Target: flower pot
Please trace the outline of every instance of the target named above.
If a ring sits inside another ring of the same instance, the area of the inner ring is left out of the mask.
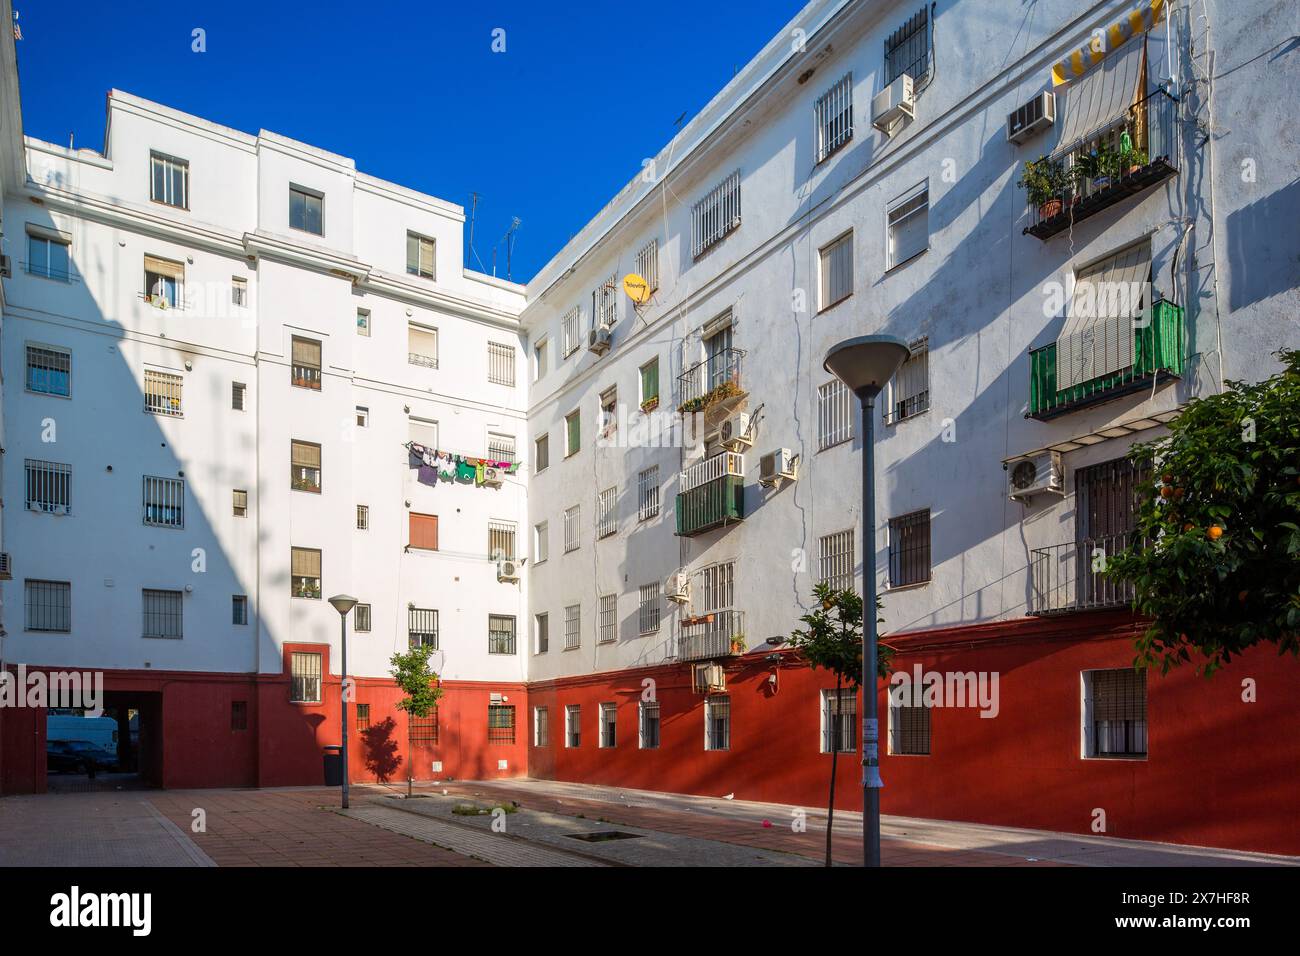
[[[1057,215],[1062,211],[1063,205],[1062,200],[1058,198],[1054,198],[1047,201],[1039,206],[1039,217],[1043,220],[1049,219]]]

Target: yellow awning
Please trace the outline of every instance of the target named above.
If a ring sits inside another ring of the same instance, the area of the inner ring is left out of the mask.
[[[1143,34],[1162,21],[1166,13],[1167,0],[1145,0],[1125,16],[1091,37],[1088,42],[1065,57],[1052,67],[1052,85],[1056,87],[1070,82],[1082,76],[1098,64],[1111,52],[1115,50],[1132,38]]]

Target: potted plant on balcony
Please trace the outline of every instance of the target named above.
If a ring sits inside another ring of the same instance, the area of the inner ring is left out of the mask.
[[[650,398],[641,403],[640,408],[643,413],[648,413],[655,410],[659,405],[659,396]]]
[[[745,638],[743,633],[739,633],[731,636],[730,641],[731,650],[733,654],[743,654],[746,650]]]
[[[1043,156],[1036,160],[1027,161],[1018,184],[1027,191],[1030,205],[1037,208],[1040,220],[1049,219],[1063,211],[1063,195],[1069,187],[1070,181],[1065,169],[1063,161]]]
[[[1121,157],[1119,152],[1104,141],[1095,147],[1089,152],[1080,154],[1074,167],[1074,173],[1077,187],[1081,193],[1088,186],[1093,191],[1097,191],[1110,185],[1120,175],[1121,165]]]

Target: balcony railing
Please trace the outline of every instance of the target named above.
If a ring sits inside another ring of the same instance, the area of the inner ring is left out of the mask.
[[[700,411],[724,399],[743,395],[741,371],[745,351],[734,348],[719,349],[719,351],[688,369],[678,377],[679,407],[681,411]]]
[[[700,661],[727,657],[744,652],[744,637],[743,612],[736,610],[721,610],[707,613],[683,622],[679,642],[678,658],[682,661]]]
[[[1050,159],[1063,162],[1070,184],[1046,203],[1030,207],[1031,224],[1022,231],[1044,241],[1126,198],[1149,188],[1178,172],[1177,123],[1178,100],[1161,88],[1130,107],[1104,127],[1056,152]],[[1127,131],[1135,149],[1143,152],[1145,161],[1111,171],[1109,175],[1086,177],[1081,174],[1089,157],[1103,149],[1118,152],[1121,135]]]
[[[1057,389],[1057,343],[1030,352],[1031,375],[1028,417],[1045,420],[1171,381],[1182,374],[1184,362],[1183,329],[1183,309],[1159,298],[1151,307],[1147,324],[1134,329],[1133,365],[1118,371],[1093,378],[1062,390]]]
[[[724,452],[702,460],[680,473],[679,490],[683,493],[726,476],[744,476],[745,465],[743,453]]]
[[[1084,610],[1120,607],[1131,604],[1134,594],[1131,582],[1116,580],[1093,568],[1104,567],[1104,561],[1128,547],[1131,534],[1124,533],[1032,550],[1030,565],[1031,591],[1029,613],[1035,615],[1052,615]]]
[[[744,519],[744,475],[727,472],[678,494],[676,498],[676,534],[680,536],[693,536]],[[719,455],[700,464],[707,464],[724,456]]]
[[[408,352],[408,364],[437,369],[438,367],[438,359],[434,356],[427,355],[415,352]]]

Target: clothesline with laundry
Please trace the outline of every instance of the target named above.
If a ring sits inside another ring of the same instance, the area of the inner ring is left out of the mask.
[[[516,474],[520,466],[519,462],[464,455],[434,448],[413,441],[405,443],[409,455],[408,467],[418,469],[417,481],[435,487],[439,481],[458,483],[474,483],[476,487],[484,485],[489,467],[509,475]]]

